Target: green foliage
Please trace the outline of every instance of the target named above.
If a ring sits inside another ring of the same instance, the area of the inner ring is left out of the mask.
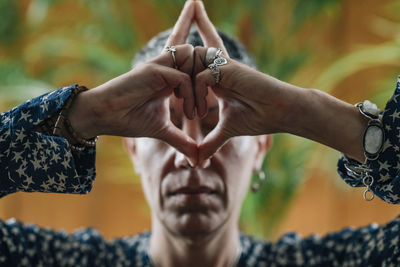
[[[131,9],[128,1],[92,0],[80,0],[84,3],[86,3],[90,13],[94,18],[94,23],[100,31],[102,36],[102,43],[107,43],[117,47],[122,50],[126,49],[132,51],[131,49],[135,47],[134,28],[131,22],[131,15],[130,11]]]
[[[330,66],[321,74],[313,87],[322,89],[330,92],[340,82],[351,75],[356,73],[364,69],[385,65],[398,65],[400,58],[400,42],[397,41],[366,47],[355,51],[339,59]]]
[[[40,95],[44,93],[50,89],[50,86],[44,82],[38,80],[32,79],[19,62],[7,61],[0,61],[0,99],[7,99],[11,105],[15,105],[24,101],[29,98],[32,98]],[[11,94],[13,97],[9,98]]]
[[[0,0],[0,16],[1,20],[0,27],[0,44],[7,45],[11,44],[17,36],[19,32],[19,16],[16,4],[16,2],[12,0]]]
[[[335,0],[297,0],[294,5],[293,14],[293,18],[291,19],[291,23],[292,31],[294,32],[300,28],[304,24],[308,18],[323,14],[329,11],[337,9],[339,6],[339,1]]]

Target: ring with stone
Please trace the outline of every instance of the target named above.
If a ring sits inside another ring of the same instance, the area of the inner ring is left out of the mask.
[[[214,78],[216,83],[218,84],[220,82],[221,78],[221,72],[219,68],[219,67],[227,64],[227,59],[219,55],[222,53],[219,53],[217,57],[214,59],[213,63],[209,64],[208,67],[210,69],[211,73]]]
[[[167,46],[166,48],[165,46],[165,51],[167,52],[171,52],[173,63],[174,68],[177,69],[178,69],[178,66],[176,60],[175,52],[177,51],[175,46]]]
[[[207,48],[205,60],[205,65],[207,66],[213,63],[214,60],[221,55],[222,51],[222,49],[213,47],[208,47],[210,48]]]

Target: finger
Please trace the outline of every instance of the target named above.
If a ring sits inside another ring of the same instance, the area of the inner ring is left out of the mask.
[[[192,138],[187,135],[182,131],[171,123],[168,123],[166,129],[160,137],[156,137],[164,141],[173,147],[186,156],[187,156],[191,166],[196,166],[198,159],[198,149],[197,144]]]
[[[207,50],[207,48],[201,46],[197,46],[194,48],[193,57],[193,70],[192,77],[196,77],[197,74],[201,72],[205,69],[207,68],[207,66],[205,62],[205,57]]]
[[[183,105],[183,109],[186,117],[190,119],[194,119],[195,102],[194,97],[194,92],[192,88],[192,84],[191,77],[187,74],[175,69],[160,65],[156,65],[157,70],[159,75],[161,75],[166,84],[166,86],[170,91],[170,95],[174,90],[174,94],[178,97],[184,99]]]
[[[193,63],[193,51],[194,49],[192,45],[188,44],[183,44],[185,45],[179,45],[175,46],[176,51],[174,52],[175,58],[175,62],[174,62],[172,54],[172,52],[164,53],[163,53],[159,56],[153,59],[152,62],[155,63],[173,68],[175,68],[175,63],[179,70],[180,70],[190,75],[192,75]]]
[[[208,110],[206,98],[206,97],[208,93],[208,88],[211,87],[215,87],[216,83],[209,69],[207,69],[196,75],[195,82],[195,90],[196,102],[195,104],[197,109],[197,113],[200,118],[206,117]]]
[[[221,121],[220,121],[216,127],[204,138],[203,142],[199,145],[198,150],[198,165],[202,165],[203,162],[208,159],[214,154],[228,141],[230,137],[226,135],[222,129],[223,129],[223,127]]]
[[[195,1],[196,8],[195,11],[195,20],[198,27],[199,32],[204,43],[204,46],[208,47],[212,47],[221,48],[227,57],[229,55],[228,54],[222,40],[213,24],[210,20],[206,12],[204,5],[202,1]]]
[[[190,31],[191,26],[194,19],[195,9],[194,1],[190,0],[186,1],[186,2],[182,11],[166,43],[166,46],[171,46],[186,43],[187,37]]]

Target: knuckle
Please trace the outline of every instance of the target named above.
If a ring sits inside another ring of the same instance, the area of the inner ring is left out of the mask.
[[[191,79],[190,78],[187,74],[183,73],[182,74],[182,81],[186,84],[187,84],[191,83]]]
[[[146,63],[146,65],[144,66],[148,72],[153,74],[156,73],[156,64],[150,63]]]
[[[183,47],[181,48],[190,52],[193,51],[194,47],[190,44],[185,44],[181,45]]]
[[[205,78],[206,73],[204,71],[199,73],[198,73],[195,78],[196,83],[200,83],[205,80],[206,76]]]
[[[205,48],[201,46],[197,46],[195,47],[194,48],[194,54],[200,56],[201,58],[201,56],[206,48]]]
[[[175,32],[174,32],[170,34],[169,39],[170,41],[174,41],[176,38],[177,40],[178,34]]]
[[[199,52],[205,47],[199,46],[195,46],[197,47],[194,47],[195,52]]]

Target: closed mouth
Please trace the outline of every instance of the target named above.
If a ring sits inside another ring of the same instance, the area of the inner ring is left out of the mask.
[[[207,187],[183,187],[185,188],[181,188],[170,193],[168,193],[168,196],[185,195],[196,195],[205,194],[210,195],[219,193],[217,191]]]

